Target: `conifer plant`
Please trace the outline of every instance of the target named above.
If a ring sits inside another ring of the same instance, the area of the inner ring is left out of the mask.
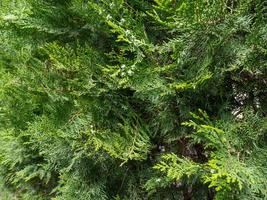
[[[267,0],[0,0],[0,200],[208,200],[267,200]]]

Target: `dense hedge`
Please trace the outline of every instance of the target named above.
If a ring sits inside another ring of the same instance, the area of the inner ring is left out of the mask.
[[[170,200],[174,199],[195,200],[250,200],[267,198],[267,24],[267,0],[80,0],[2,0],[0,10],[0,177],[1,183],[0,199],[43,200],[47,199],[60,200]]]

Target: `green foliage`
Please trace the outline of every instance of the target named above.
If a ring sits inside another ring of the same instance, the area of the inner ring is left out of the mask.
[[[72,200],[99,199],[134,200],[151,199],[155,200],[184,199],[201,200],[220,199],[266,199],[267,159],[266,135],[267,125],[267,61],[267,17],[266,12],[267,4],[266,0],[156,0],[152,1],[138,0],[2,0],[0,6],[0,199],[37,199]]]
[[[261,199],[266,197],[266,185],[265,172],[266,166],[262,165],[262,161],[254,157],[255,156],[254,151],[263,155],[267,153],[265,149],[258,150],[260,145],[256,141],[260,142],[263,138],[262,137],[266,131],[265,118],[263,121],[250,113],[245,113],[246,125],[250,127],[250,128],[242,126],[244,121],[229,125],[227,118],[219,122],[220,126],[225,127],[226,131],[210,125],[199,124],[191,120],[188,122],[182,123],[186,126],[194,128],[195,132],[189,136],[192,144],[202,144],[205,148],[204,155],[205,153],[208,160],[204,163],[200,163],[186,158],[180,158],[173,154],[167,154],[162,157],[163,161],[155,165],[155,169],[165,174],[171,181],[180,181],[186,178],[186,181],[193,185],[199,181],[204,184],[208,184],[208,188],[214,188],[216,192],[215,199],[235,199],[248,198],[245,196],[249,193],[253,199]],[[203,123],[210,123],[210,120],[205,112],[200,110],[202,115],[200,116],[193,114],[192,115],[195,119]],[[250,148],[249,144],[241,145],[243,139],[247,140],[253,131],[253,135],[262,138],[254,138],[253,147],[255,148]],[[244,134],[248,130],[252,132],[242,137],[238,134],[240,133]],[[258,129],[253,129],[253,125],[256,120]],[[250,158],[254,160],[254,163],[249,162]]]

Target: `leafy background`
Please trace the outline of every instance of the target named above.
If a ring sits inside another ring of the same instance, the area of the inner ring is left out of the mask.
[[[152,1],[138,0],[45,0],[2,0],[0,10],[0,167],[1,199],[43,200],[47,199],[60,200],[112,199],[116,200],[169,199],[199,200],[224,199],[267,199],[267,164],[266,130],[267,126],[267,86],[267,0],[156,0]]]

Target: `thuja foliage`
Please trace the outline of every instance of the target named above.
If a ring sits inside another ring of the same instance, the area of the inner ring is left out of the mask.
[[[0,173],[0,199],[45,200],[141,200],[145,199],[160,200],[182,199],[187,200],[246,200],[267,199],[267,27],[267,0],[86,0],[2,0],[0,10]]]

